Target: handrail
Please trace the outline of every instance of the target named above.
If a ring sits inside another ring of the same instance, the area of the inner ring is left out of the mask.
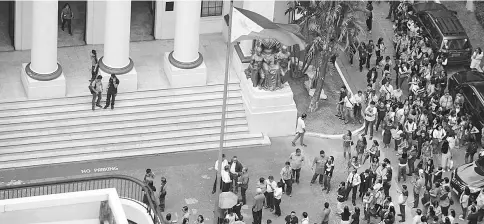
[[[57,180],[5,186],[0,186],[0,200],[36,196],[55,194],[62,193],[111,188],[115,188],[120,198],[127,198],[144,204],[143,199],[146,194],[142,192],[147,192],[146,196],[148,200],[147,208],[147,212],[152,219],[154,224],[158,224],[165,223],[164,219],[157,206],[152,202],[156,201],[152,197],[153,193],[151,189],[142,181],[131,176],[111,174],[109,175],[98,175]]]

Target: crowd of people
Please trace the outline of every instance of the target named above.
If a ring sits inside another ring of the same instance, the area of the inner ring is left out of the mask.
[[[330,220],[330,215],[339,215],[343,224],[359,223],[361,212],[364,220],[369,223],[373,217],[383,224],[393,224],[400,215],[400,222],[406,222],[410,216],[405,213],[406,205],[411,203],[416,214],[412,219],[412,224],[423,224],[432,223],[453,224],[455,219],[466,220],[471,224],[475,224],[483,219],[484,211],[484,189],[480,192],[473,192],[466,186],[458,201],[454,201],[451,195],[450,179],[442,176],[445,172],[449,172],[454,168],[453,154],[465,151],[465,162],[472,162],[478,152],[479,144],[484,145],[484,138],[478,139],[484,131],[476,129],[468,112],[463,106],[464,99],[462,90],[457,90],[454,97],[449,93],[447,83],[447,52],[448,46],[445,40],[441,50],[435,52],[431,46],[429,37],[422,34],[421,29],[413,20],[407,2],[391,1],[388,19],[392,19],[394,32],[393,46],[385,46],[384,39],[380,38],[375,42],[371,41],[352,44],[355,51],[349,56],[352,64],[354,55],[358,56],[359,68],[360,72],[366,72],[367,88],[352,96],[343,85],[340,92],[337,116],[346,123],[357,122],[365,125],[363,133],[355,137],[350,131],[343,135],[343,147],[344,157],[347,161],[347,176],[345,181],[339,183],[337,190],[337,209],[333,213],[327,201],[324,205],[321,224],[327,224]],[[262,224],[262,210],[267,209],[277,217],[282,215],[281,206],[283,194],[292,197],[294,183],[298,185],[302,164],[306,159],[299,148],[288,157],[278,176],[259,177],[252,205],[248,208],[252,211],[253,224]],[[215,179],[212,193],[216,192],[217,185],[224,192],[233,192],[237,195],[240,187],[240,198],[236,205],[229,209],[221,210],[219,223],[230,224],[244,220],[240,208],[247,203],[246,193],[249,182],[248,170],[234,156],[229,162],[223,154],[221,171],[217,160],[215,164]],[[324,192],[329,193],[335,164],[335,157],[326,155],[322,149],[320,155],[311,161],[313,174],[310,184],[314,184],[318,178]],[[309,215],[304,211],[299,219],[293,210],[285,218],[286,224],[309,223]],[[299,138],[301,147],[306,147],[303,141],[305,132],[304,115],[298,121],[296,138],[291,142],[294,147]],[[472,57],[471,68],[479,70],[483,52],[478,48]],[[381,158],[381,149],[391,154],[392,148],[398,159],[393,166],[389,158]],[[368,32],[371,28],[373,3],[369,2],[367,8],[370,13],[367,20]],[[392,198],[390,191],[394,178],[398,183],[395,187],[398,196]],[[392,56],[383,56],[388,47],[393,47],[396,53]],[[381,143],[372,137],[381,129]],[[462,210],[457,211],[449,207],[453,204],[459,204]],[[351,197],[353,212],[345,203]],[[413,193],[413,203],[408,201],[410,189]],[[368,162],[367,168],[361,168]],[[372,54],[377,55],[373,61]],[[269,218],[267,224],[273,223]]]

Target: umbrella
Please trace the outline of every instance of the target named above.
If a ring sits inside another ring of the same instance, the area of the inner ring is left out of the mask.
[[[299,31],[299,26],[294,24],[281,24],[275,23],[263,16],[254,12],[240,8],[234,7],[232,26],[232,42],[236,41],[258,39],[275,39],[283,44],[287,46],[299,45],[302,50],[306,45],[304,38]]]
[[[232,192],[222,192],[219,196],[219,207],[222,209],[227,209],[231,208],[238,203],[238,196]]]

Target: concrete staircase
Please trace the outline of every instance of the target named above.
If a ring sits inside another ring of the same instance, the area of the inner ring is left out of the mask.
[[[208,86],[174,89],[143,91],[119,94],[114,110],[97,108],[95,112],[91,110],[91,96],[73,97],[44,100],[7,102],[0,103],[0,169],[42,165],[60,163],[165,153],[198,150],[215,149],[219,147],[221,113],[222,109],[223,85]],[[245,147],[266,145],[270,144],[270,139],[262,134],[250,134],[238,84],[229,84],[225,143],[225,147]]]

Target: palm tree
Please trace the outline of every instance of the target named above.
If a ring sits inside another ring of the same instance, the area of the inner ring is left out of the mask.
[[[349,42],[365,30],[363,23],[358,20],[358,13],[366,13],[367,11],[364,7],[361,2],[336,0],[329,1],[323,0],[301,1],[288,1],[288,8],[285,14],[290,14],[293,23],[300,25],[301,29],[301,33],[305,36],[308,46],[302,51],[293,47],[293,55],[296,55],[296,59],[292,65],[292,77],[297,78],[304,76],[311,64],[315,68],[316,72],[315,78],[317,79],[316,89],[309,106],[309,111],[312,112],[317,109],[324,82],[325,77],[328,71],[330,59],[336,56],[341,52],[346,50],[349,46]],[[300,15],[300,18],[295,18],[296,14]]]

